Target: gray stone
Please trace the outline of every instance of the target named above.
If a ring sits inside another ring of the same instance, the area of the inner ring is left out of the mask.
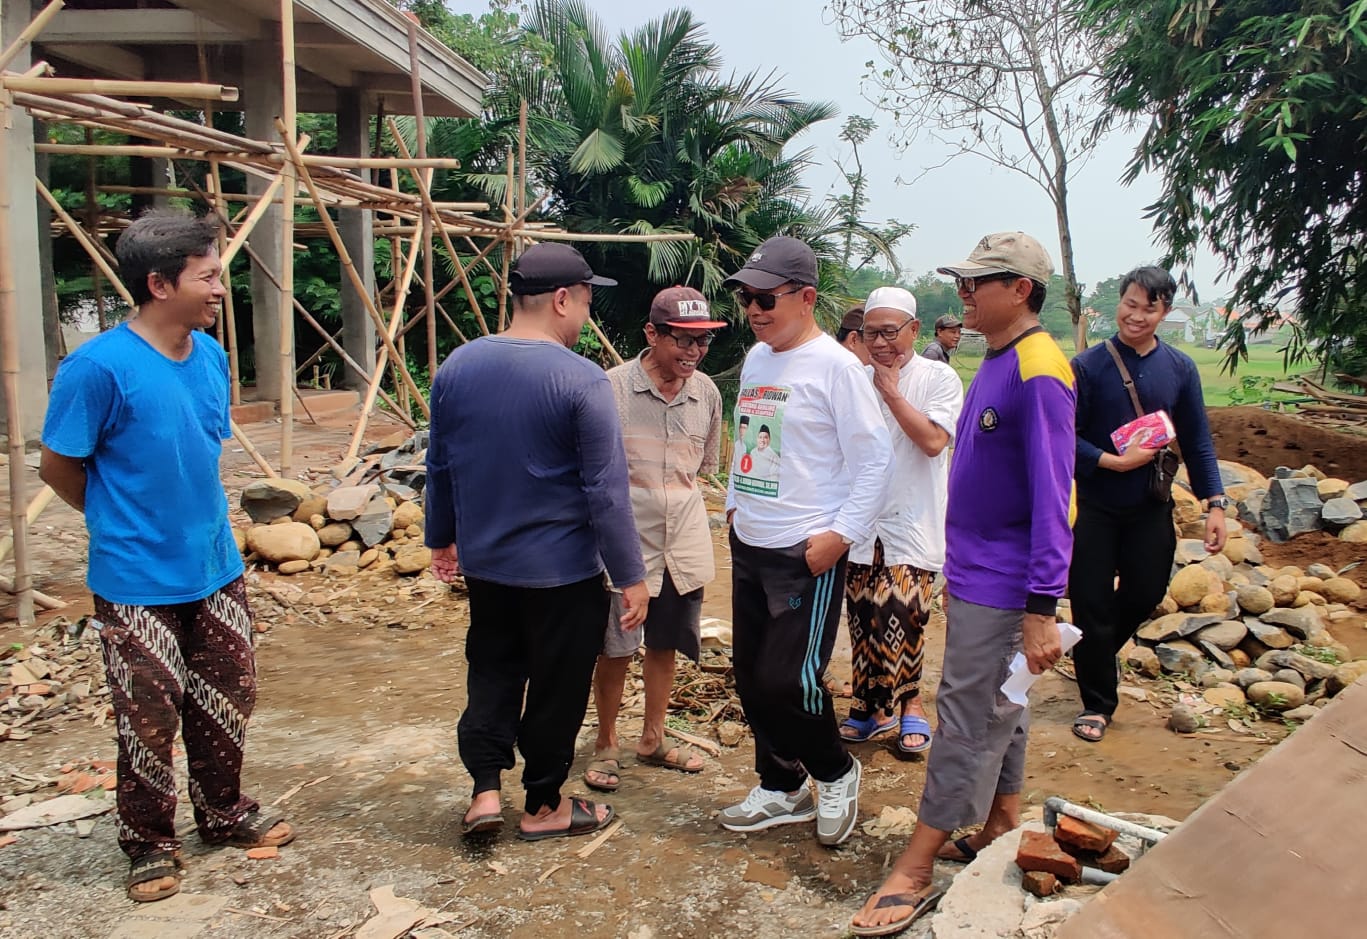
[[[708,514],[709,528],[716,530],[724,530],[727,526],[726,514],[723,512],[712,512]]]
[[[356,535],[366,547],[372,547],[384,540],[392,532],[393,522],[393,511],[383,496],[375,495],[366,506],[361,514],[352,520],[352,527]]]
[[[1235,668],[1236,664],[1227,652],[1214,643],[1203,639],[1198,638],[1196,644],[1208,657],[1219,665],[1223,671]]]
[[[1274,681],[1256,683],[1248,687],[1246,693],[1250,701],[1264,710],[1282,712],[1302,706],[1305,702],[1305,691],[1295,684]]]
[[[336,522],[326,525],[316,532],[321,545],[334,548],[346,542],[351,536],[352,530],[350,525],[345,522]]]
[[[1367,500],[1367,481],[1362,481],[1349,486],[1344,496],[1355,501],[1359,502]]]
[[[1274,609],[1260,616],[1262,622],[1283,627],[1297,638],[1306,639],[1317,634],[1324,629],[1323,619],[1310,606],[1290,609]]]
[[[1199,683],[1202,688],[1212,688],[1218,685],[1225,684],[1232,684],[1234,674],[1231,670],[1221,667],[1217,667],[1207,671],[1202,675]]]
[[[1306,685],[1306,678],[1293,669],[1287,668],[1283,668],[1273,672],[1273,680],[1294,684],[1304,689]]]
[[[1254,488],[1241,498],[1236,500],[1236,506],[1240,519],[1257,528],[1262,529],[1262,514],[1267,498],[1267,490],[1263,488]]]
[[[1293,470],[1291,468],[1284,466],[1277,466],[1274,471],[1274,479],[1287,479],[1292,477]]]
[[[1164,642],[1156,647],[1155,652],[1163,669],[1170,673],[1194,675],[1203,669],[1205,664],[1205,657],[1202,651],[1191,643],[1181,639]]]
[[[1217,613],[1204,614],[1174,613],[1152,620],[1140,627],[1136,634],[1141,639],[1152,642],[1163,642],[1187,637],[1205,628],[1227,620],[1225,616]]]
[[[1275,673],[1282,669],[1290,669],[1296,671],[1306,679],[1322,680],[1331,678],[1335,673],[1336,666],[1325,663],[1301,654],[1285,650],[1273,650],[1259,657],[1256,663],[1257,667]]]
[[[1336,528],[1344,527],[1363,518],[1363,511],[1356,501],[1346,498],[1340,497],[1331,499],[1323,503],[1321,511],[1321,518],[1325,525]]]
[[[1274,608],[1274,599],[1271,592],[1266,587],[1250,584],[1236,588],[1236,602],[1240,609],[1257,616]]]
[[[1237,671],[1234,676],[1233,683],[1245,689],[1251,685],[1260,682],[1273,681],[1273,673],[1260,668],[1245,668]]]
[[[1302,706],[1283,712],[1281,716],[1283,720],[1302,722],[1309,721],[1317,715],[1320,710],[1312,705],[1302,705]]]
[[[1227,620],[1204,628],[1196,634],[1196,640],[1204,642],[1209,642],[1222,650],[1227,651],[1237,647],[1248,633],[1247,627],[1242,622]]]
[[[1181,705],[1173,707],[1168,724],[1169,728],[1179,734],[1195,733],[1201,727],[1201,722],[1197,715],[1190,709]]]
[[[325,573],[336,575],[344,575],[355,574],[359,569],[360,551],[349,550],[338,552],[330,556],[324,561],[323,566]]]
[[[1246,617],[1243,621],[1249,632],[1260,642],[1272,649],[1288,649],[1295,644],[1294,638],[1285,630],[1278,626],[1266,623],[1255,617]]]
[[[1274,543],[1281,543],[1303,533],[1320,530],[1322,504],[1318,495],[1317,482],[1310,478],[1277,478],[1271,482],[1267,498],[1262,508],[1261,522],[1263,529]]]
[[[1331,567],[1322,563],[1313,563],[1307,566],[1306,571],[1307,576],[1318,577],[1324,580],[1328,580],[1337,576],[1337,572]]]
[[[328,516],[335,521],[350,521],[357,518],[365,511],[372,500],[380,490],[379,486],[373,483],[360,486],[339,487],[328,494]]]
[[[241,506],[255,523],[269,523],[279,518],[291,515],[299,506],[301,502],[312,494],[307,484],[296,480],[279,478],[253,481],[242,490]]]
[[[1222,554],[1211,555],[1205,552],[1203,544],[1202,548],[1204,559],[1200,561],[1200,566],[1213,572],[1223,581],[1232,575],[1234,569],[1232,561],[1226,556]]]
[[[1178,563],[1185,565],[1201,562],[1211,556],[1206,552],[1203,540],[1185,538],[1178,541],[1175,553],[1175,557]]]
[[[409,486],[389,481],[385,481],[381,483],[383,493],[393,497],[397,502],[415,502],[419,501],[419,495],[418,491]]]
[[[1146,677],[1157,678],[1161,673],[1161,665],[1157,655],[1152,649],[1146,646],[1136,645],[1127,656],[1126,661],[1128,665]]]

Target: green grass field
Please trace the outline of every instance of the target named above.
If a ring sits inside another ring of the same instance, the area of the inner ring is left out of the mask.
[[[1254,344],[1249,347],[1249,359],[1241,363],[1233,376],[1222,371],[1225,355],[1221,349],[1208,349],[1184,343],[1175,344],[1178,349],[1193,358],[1201,375],[1204,399],[1208,406],[1225,406],[1233,404],[1260,404],[1265,400],[1288,400],[1293,396],[1271,392],[1271,384],[1310,369],[1304,365],[1293,366],[1290,374],[1283,368],[1282,343],[1274,339],[1271,343]],[[984,356],[980,353],[956,353],[952,361],[954,367],[964,380],[966,386],[981,365]],[[1075,343],[1070,339],[1059,343],[1065,354],[1071,358],[1075,353]],[[1245,388],[1245,378],[1257,383],[1252,387]]]

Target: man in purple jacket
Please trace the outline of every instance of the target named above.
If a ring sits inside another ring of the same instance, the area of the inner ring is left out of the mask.
[[[425,539],[432,552],[433,574],[447,583],[463,572],[468,587],[471,619],[466,645],[469,702],[458,724],[459,752],[473,779],[473,800],[463,822],[466,835],[502,827],[501,773],[514,767],[514,745],[523,754],[526,802],[518,833],[524,841],[588,833],[610,822],[612,807],[562,796],[610,608],[604,568],[623,593],[622,627],[632,631],[644,620],[649,597],[642,554],[630,504],[627,467],[613,390],[602,369],[571,351],[589,317],[594,285],[611,286],[616,281],[596,276],[577,250],[550,242],[526,250],[509,275],[514,315],[508,331],[460,346],[440,367],[432,386]]]
[[[1062,654],[1054,609],[1066,588],[1072,543],[1075,401],[1074,380],[1066,358],[1041,326],[1038,315],[1054,265],[1036,239],[1017,231],[983,237],[967,261],[938,270],[954,278],[965,309],[964,324],[983,333],[989,350],[966,395],[956,434],[957,447],[950,466],[946,528],[946,649],[937,702],[938,718],[915,833],[886,880],[853,919],[855,935],[889,935],[903,930],[939,900],[932,878],[935,859],[967,862],[995,838],[1018,825],[1029,713],[1000,694],[1012,660],[1021,651],[1035,675],[1052,666]],[[947,844],[953,830],[981,823],[982,831]]]

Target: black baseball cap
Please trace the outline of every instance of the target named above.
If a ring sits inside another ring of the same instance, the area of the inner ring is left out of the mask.
[[[818,283],[816,256],[810,247],[799,239],[787,236],[776,236],[765,241],[754,251],[741,269],[724,281],[723,286],[741,285],[763,290],[770,290],[789,282],[812,286]]]
[[[529,248],[516,260],[509,276],[509,291],[517,295],[535,295],[578,284],[590,284],[596,286],[617,286],[616,280],[596,275],[580,252],[569,245],[549,242],[535,245]]]

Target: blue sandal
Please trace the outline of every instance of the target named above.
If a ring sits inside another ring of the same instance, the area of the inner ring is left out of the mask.
[[[842,723],[842,728],[850,728],[858,734],[853,736],[841,733],[842,740],[849,742],[865,742],[893,730],[899,725],[896,717],[891,717],[885,722],[879,723],[876,717],[871,715],[865,719],[848,718]]]
[[[909,755],[923,752],[931,747],[932,730],[926,718],[918,715],[905,715],[900,718],[900,731],[897,741],[896,746],[899,753]],[[903,742],[903,738],[909,735],[919,735],[925,738],[923,743],[913,747],[907,747]]]

